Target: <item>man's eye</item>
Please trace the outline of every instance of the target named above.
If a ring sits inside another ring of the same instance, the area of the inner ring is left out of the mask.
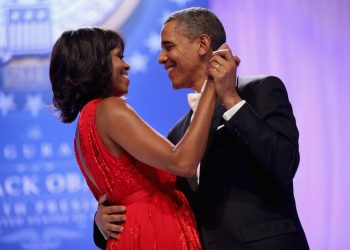
[[[171,45],[166,45],[165,48],[168,52],[173,46]]]

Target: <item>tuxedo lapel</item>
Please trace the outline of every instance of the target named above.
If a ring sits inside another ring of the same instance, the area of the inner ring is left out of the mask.
[[[179,140],[180,142],[180,140],[184,135],[191,122],[191,118],[193,114],[193,112],[194,111],[190,110],[185,117],[183,121],[183,123],[179,132],[178,142]]]
[[[210,153],[211,146],[218,127],[222,121],[223,117],[222,116],[225,111],[225,109],[219,99],[217,99],[213,116],[210,130],[207,145],[206,150],[204,155],[201,161],[201,172],[200,176],[204,175],[207,159]]]
[[[195,194],[192,190],[188,181],[189,180],[184,177],[179,177],[179,175],[176,179],[177,183],[177,187],[179,187],[181,191],[185,194],[190,203],[193,208],[197,206],[195,205],[196,201]],[[178,124],[177,126],[175,139],[172,143],[176,144],[181,140],[190,124],[192,115],[193,115],[193,111],[191,109]]]
[[[215,105],[213,117],[211,122],[211,126],[209,134],[208,141],[205,154],[201,161],[201,174],[202,170],[205,166],[206,159],[210,150],[210,147],[212,142],[218,126],[222,119],[222,115],[224,112],[224,108],[221,103],[221,102],[217,100]],[[183,119],[178,125],[176,136],[174,143],[178,143],[184,135],[191,121],[191,118],[194,112],[190,111]],[[188,179],[179,177],[177,179],[177,184],[186,195],[188,198],[191,204],[196,201],[195,194],[188,183]],[[196,206],[191,206],[194,207]]]
[[[205,162],[205,160],[210,149],[211,144],[217,129],[220,124],[222,120],[222,116],[225,110],[223,106],[219,100],[217,98],[216,102],[213,117],[211,123],[207,145],[205,154],[203,158],[202,157],[202,162]],[[176,140],[174,143],[176,144],[184,135],[191,121],[191,119],[193,112],[191,111],[187,113],[179,127]]]

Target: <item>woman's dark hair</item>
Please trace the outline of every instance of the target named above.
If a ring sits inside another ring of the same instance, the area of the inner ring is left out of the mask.
[[[52,51],[50,65],[50,78],[53,94],[53,105],[59,111],[61,120],[65,123],[73,122],[85,104],[93,99],[107,97],[111,83],[112,71],[112,65],[110,53],[114,48],[120,48],[123,53],[124,49],[124,42],[121,36],[117,32],[96,27],[91,28],[82,28],[74,30],[65,31],[56,42]]]

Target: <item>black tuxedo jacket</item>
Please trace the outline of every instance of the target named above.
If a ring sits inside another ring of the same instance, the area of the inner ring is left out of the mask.
[[[293,249],[297,250],[308,249],[308,244],[297,214],[293,192],[293,178],[296,172],[299,162],[298,139],[299,135],[295,120],[285,87],[279,78],[271,76],[254,76],[250,77],[239,77],[237,83],[238,92],[242,99],[246,100],[246,104],[227,122],[222,117],[225,110],[221,103],[217,102],[213,119],[206,152],[201,162],[200,181],[197,193],[192,191],[186,179],[178,177],[178,186],[187,196],[195,213],[203,247],[212,250],[238,249]],[[192,112],[188,112],[175,126],[169,134],[168,138],[175,144],[182,138],[190,122]],[[220,124],[225,125],[217,130]]]
[[[263,250],[285,250],[292,249],[298,250],[309,249],[307,241],[297,214],[293,192],[293,185],[292,181],[297,169],[299,161],[298,140],[298,131],[286,90],[281,80],[276,77],[269,76],[263,77],[253,76],[251,77],[239,77],[237,83],[238,93],[247,103],[228,121],[223,121],[222,116],[225,111],[221,103],[217,102],[213,119],[206,152],[201,162],[200,185],[196,193],[191,190],[185,178],[177,178],[178,186],[186,195],[196,215],[197,224],[204,249],[215,250],[236,249]],[[182,138],[190,122],[192,112],[188,112],[175,126],[169,134],[168,138],[175,144]],[[94,236],[95,244],[101,248],[105,248],[107,242],[94,224]],[[224,127],[217,129],[222,122]]]

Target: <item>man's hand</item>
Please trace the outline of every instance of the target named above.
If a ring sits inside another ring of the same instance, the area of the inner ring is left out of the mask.
[[[207,70],[208,75],[213,78],[217,96],[218,96],[224,105],[226,109],[229,109],[242,100],[238,94],[236,88],[237,68],[240,63],[240,59],[234,55],[227,44],[223,44],[218,50],[213,52],[213,55],[209,62]]]
[[[98,227],[103,235],[104,233],[105,238],[112,237],[118,239],[120,234],[123,230],[123,228],[122,224],[125,222],[126,218],[125,214],[126,208],[125,206],[119,206],[115,205],[111,206],[107,206],[103,204],[106,201],[107,197],[106,195],[102,195],[99,200],[98,203],[98,208],[95,217],[95,222]]]

